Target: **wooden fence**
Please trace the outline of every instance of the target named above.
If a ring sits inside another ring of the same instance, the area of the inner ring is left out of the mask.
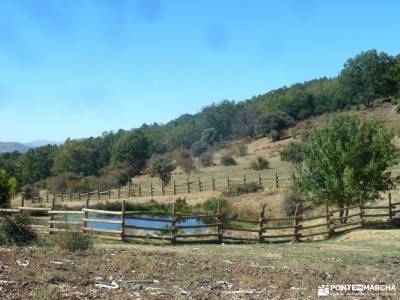
[[[265,243],[280,242],[303,241],[316,238],[323,239],[329,238],[334,235],[369,226],[394,224],[394,219],[400,212],[400,202],[393,202],[389,192],[387,205],[374,206],[361,204],[344,208],[334,208],[326,207],[325,212],[318,215],[312,215],[298,203],[294,216],[276,217],[269,217],[263,205],[258,219],[229,218],[223,215],[218,207],[214,214],[205,214],[181,215],[177,213],[175,204],[173,204],[171,213],[160,216],[150,212],[141,213],[125,211],[125,200],[122,201],[122,211],[111,211],[90,209],[88,199],[82,210],[55,210],[55,198],[53,198],[51,208],[25,207],[19,207],[15,209],[0,209],[4,213],[16,213],[24,211],[28,211],[35,215],[39,213],[45,215],[33,218],[33,227],[43,232],[51,233],[77,231],[81,231],[104,238],[120,240],[139,239],[155,239],[167,241],[172,243],[187,242],[204,242],[245,241]],[[145,221],[156,226],[135,224],[134,221]],[[110,228],[102,228],[105,226],[114,226]],[[165,224],[163,228],[157,224]],[[95,226],[101,223],[103,227]],[[196,220],[191,223],[187,220]]]
[[[169,195],[178,195],[209,191],[223,191],[235,185],[239,185],[252,182],[257,184],[261,187],[273,187],[278,188],[290,186],[291,180],[290,171],[284,174],[280,174],[276,168],[273,176],[266,176],[260,172],[244,174],[240,178],[236,178],[228,176],[224,177],[215,177],[191,179],[188,178],[180,181],[176,180],[172,180],[168,185],[164,185],[160,180],[158,183],[151,182],[145,183],[130,183],[125,186],[112,186],[103,187],[97,186],[97,189],[90,191],[88,190],[75,193],[70,192],[64,193],[57,193],[55,194],[47,192],[45,196],[41,197],[39,192],[32,200],[39,203],[45,202],[50,203],[54,197],[57,202],[89,200],[116,199],[135,197],[147,197]],[[393,179],[398,179],[400,174],[400,170],[391,170]]]
[[[215,177],[190,179],[180,180],[172,180],[168,185],[164,185],[161,181],[157,183],[152,182],[144,183],[130,183],[125,186],[120,186],[110,187],[112,186],[102,187],[98,186],[96,190],[89,191],[89,190],[73,193],[71,192],[54,194],[47,192],[45,196],[40,196],[40,193],[33,197],[34,201],[40,203],[45,202],[50,203],[53,198],[56,198],[57,202],[83,200],[87,199],[92,200],[96,200],[116,198],[145,197],[169,195],[177,195],[208,191],[223,191],[235,185],[239,185],[252,182],[262,187],[276,187],[274,188],[287,187],[290,185],[291,177],[287,176],[281,176],[276,169],[274,176],[265,176],[261,173],[253,173],[245,174],[239,178],[229,177],[231,176],[221,177]]]

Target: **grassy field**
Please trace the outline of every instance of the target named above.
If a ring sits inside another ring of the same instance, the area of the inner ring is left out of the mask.
[[[94,249],[84,253],[73,254],[60,250],[57,246],[39,247],[17,247],[0,249],[0,286],[3,297],[9,299],[126,299],[134,298],[141,299],[317,299],[317,286],[329,284],[400,284],[400,274],[398,270],[400,264],[400,230],[359,230],[328,241],[319,242],[272,245],[191,245],[163,246],[96,242]],[[328,299],[379,299],[377,294],[345,296],[332,294]],[[388,299],[399,299],[399,291],[386,297]]]

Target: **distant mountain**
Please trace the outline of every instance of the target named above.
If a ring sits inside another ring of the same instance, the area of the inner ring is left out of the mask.
[[[63,144],[62,142],[58,142],[43,140],[36,140],[27,143],[11,142],[0,142],[0,154],[10,152],[17,151],[21,153],[25,153],[26,152],[31,148],[35,148],[48,145],[59,145]]]
[[[64,143],[60,142],[50,141],[44,140],[36,140],[26,143],[24,143],[24,145],[30,148],[34,148],[49,145],[60,145]]]
[[[0,142],[0,153],[3,153],[17,151],[23,153],[27,152],[28,151],[30,147],[27,146],[21,143],[13,142]]]

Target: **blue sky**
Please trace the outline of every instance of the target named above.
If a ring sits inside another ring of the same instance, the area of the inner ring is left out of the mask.
[[[375,48],[393,55],[400,53],[400,17],[400,1],[341,1],[293,0],[289,1],[201,0],[0,0],[0,141],[28,141],[38,139],[62,141],[68,137],[74,138],[96,136],[107,130],[127,129],[137,127],[146,122],[166,122],[184,113],[195,113],[208,104],[225,99],[243,100],[281,86],[325,76],[331,77],[337,75],[346,59],[364,50]]]

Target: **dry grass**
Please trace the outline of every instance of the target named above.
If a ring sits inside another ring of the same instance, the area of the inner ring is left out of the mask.
[[[127,299],[131,297],[146,299],[243,299],[315,299],[318,286],[322,284],[362,283],[369,284],[397,284],[400,280],[398,269],[400,262],[397,254],[400,249],[400,230],[360,230],[332,240],[322,242],[273,245],[186,245],[170,247],[128,244],[97,244],[91,252],[78,255],[61,251],[57,248],[0,248],[0,263],[3,267],[0,274],[2,297],[9,299],[25,299],[39,296],[52,298],[55,294],[60,299]],[[17,260],[30,263],[25,266],[18,265]],[[357,299],[369,299],[377,297],[369,295]],[[392,294],[393,299],[400,295]]]

